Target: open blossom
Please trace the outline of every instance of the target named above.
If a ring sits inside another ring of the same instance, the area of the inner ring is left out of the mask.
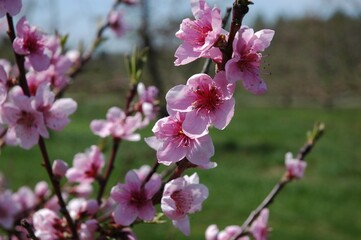
[[[139,98],[138,106],[138,110],[144,114],[146,124],[151,120],[155,119],[156,115],[157,114],[159,110],[157,97],[159,90],[154,86],[150,86],[146,88],[143,83],[138,83],[137,87],[137,91]]]
[[[45,35],[43,35],[35,26],[30,26],[28,22],[24,16],[19,21],[16,26],[17,36],[14,41],[13,44],[14,51],[18,54],[27,56],[29,60],[32,67],[37,71],[42,71],[48,68],[50,63],[50,59],[46,52],[48,50],[45,45],[46,39]]]
[[[108,18],[108,23],[110,27],[116,35],[118,37],[120,37],[124,35],[126,30],[124,23],[123,14],[118,10],[113,10],[109,13]]]
[[[152,178],[142,187],[142,182],[134,171],[130,170],[127,174],[125,184],[119,184],[113,187],[111,191],[111,196],[113,200],[118,204],[113,214],[114,219],[116,223],[123,226],[127,226],[134,222],[138,217],[143,220],[148,221],[152,220],[155,215],[156,211],[153,205],[152,200],[153,196],[157,193],[161,185],[161,181],[160,177],[156,177]]]
[[[20,211],[27,211],[32,209],[36,206],[37,200],[35,193],[29,188],[25,186],[22,186],[17,192],[13,194],[13,201],[17,203],[20,208]]]
[[[86,214],[93,215],[99,208],[99,206],[96,200],[93,199],[87,200],[83,198],[74,198],[68,203],[67,208],[71,217],[75,220],[79,219],[82,215],[82,214]]]
[[[167,108],[175,111],[186,112],[185,119],[183,123],[183,131],[191,136],[199,136],[203,135],[208,131],[208,127],[212,125],[219,129],[223,129],[228,125],[234,114],[235,99],[232,96],[234,87],[233,84],[229,84],[226,79],[224,71],[219,71],[213,79],[208,74],[196,74],[189,78],[186,85],[178,85],[169,90],[166,96],[167,104]]]
[[[201,210],[203,201],[208,198],[208,188],[204,185],[199,183],[199,179],[197,173],[195,173],[189,177],[187,175],[183,177],[175,179],[167,183],[165,186],[163,194],[161,201],[161,208],[163,212],[166,216],[172,220],[173,225],[177,228],[184,234],[188,236],[190,235],[190,225],[189,221],[188,214],[197,212]]]
[[[35,236],[42,240],[60,239],[64,239],[67,234],[69,236],[70,232],[69,229],[65,229],[64,219],[63,221],[54,211],[46,208],[43,208],[34,213],[32,220],[33,220],[33,224],[35,231]]]
[[[4,123],[8,124],[9,129],[7,134],[13,136],[14,142],[19,144],[22,148],[29,149],[33,146],[38,142],[40,136],[48,138],[49,134],[46,127],[43,114],[35,109],[35,103],[33,98],[25,96],[19,86],[15,86],[9,93],[9,101],[4,104],[2,110],[2,116]]]
[[[95,219],[90,219],[80,225],[79,233],[78,233],[80,240],[92,240],[95,238],[94,235],[95,234],[97,229],[98,229],[98,221]]]
[[[70,69],[74,64],[71,59],[67,55],[63,55],[59,36],[48,36],[46,40],[45,44],[49,50],[50,64],[48,68],[44,71],[36,72],[36,77],[42,82],[50,83],[52,88],[54,89],[60,90],[67,86],[70,80],[67,74]]]
[[[22,5],[22,4],[21,0],[0,0],[0,18],[1,18],[7,14],[5,13],[9,13],[9,15],[14,16],[20,12]]]
[[[211,9],[204,0],[190,0],[192,12],[196,20],[192,20],[188,18],[183,20],[180,26],[180,30],[176,33],[176,37],[182,40],[183,42],[178,48],[175,53],[176,60],[174,65],[184,65],[202,57],[207,58],[216,59],[221,57],[221,53],[219,49],[214,46],[218,39],[222,31],[222,19],[219,8],[215,7]]]
[[[77,108],[77,103],[73,100],[69,98],[64,98],[55,100],[55,95],[50,89],[50,84],[41,84],[38,88],[36,92],[35,101],[36,108],[38,111],[43,113],[44,120],[47,127],[53,130],[60,131],[70,122],[69,117],[72,113],[74,113]]]
[[[113,107],[108,110],[106,117],[106,120],[93,120],[90,125],[90,127],[94,134],[104,138],[111,135],[115,138],[118,138],[130,141],[140,141],[140,135],[135,133],[134,132],[141,127],[141,114],[137,113],[133,116],[126,116],[123,110],[117,107]]]
[[[173,115],[158,120],[152,130],[155,136],[144,139],[148,145],[157,151],[157,156],[158,162],[167,165],[177,162],[186,157],[191,163],[205,167],[212,164],[210,161],[210,157],[214,155],[214,146],[211,137],[207,134],[200,137],[193,137],[189,136],[183,131],[182,127],[185,117],[185,113],[180,113],[178,112]]]
[[[18,203],[14,201],[13,197],[11,192],[7,190],[7,191],[1,193],[0,196],[0,226],[6,229],[11,229],[13,226],[15,219],[16,214],[17,214],[20,209]]]
[[[103,168],[105,162],[104,157],[97,146],[93,145],[84,153],[79,153],[75,155],[73,162],[73,167],[69,169],[66,173],[66,178],[71,182],[93,182]]]
[[[304,161],[299,159],[293,159],[292,153],[288,152],[285,156],[285,163],[288,177],[292,179],[299,179],[303,178],[304,172],[307,166],[307,162]]]
[[[255,239],[256,240],[267,240],[268,232],[268,228],[267,223],[268,225],[269,210],[266,208],[262,210],[257,218],[252,224],[250,228],[250,232]]]
[[[205,239],[208,240],[230,240],[237,236],[241,229],[240,227],[235,225],[229,226],[227,226],[224,230],[220,231],[219,230],[217,226],[218,225],[212,224],[207,229],[205,235]],[[249,237],[245,236],[246,237],[237,238],[237,240],[249,240]]]
[[[256,94],[262,94],[268,89],[265,83],[260,77],[260,68],[262,57],[262,52],[269,46],[272,39],[274,35],[274,31],[269,29],[265,29],[254,33],[254,29],[243,26],[237,33],[234,39],[233,44],[233,57],[227,62],[225,67],[226,71],[227,79],[231,82],[235,82],[239,80],[242,80],[244,88],[250,92]]]

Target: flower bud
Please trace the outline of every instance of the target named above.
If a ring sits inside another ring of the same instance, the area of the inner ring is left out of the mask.
[[[95,214],[98,210],[99,209],[99,205],[97,201],[94,199],[90,199],[92,200],[88,200],[86,204],[86,212],[91,215]]]
[[[52,168],[54,175],[58,177],[62,177],[65,176],[66,171],[68,170],[68,164],[62,160],[55,160],[53,164]]]

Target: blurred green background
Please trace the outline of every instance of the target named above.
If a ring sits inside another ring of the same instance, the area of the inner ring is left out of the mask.
[[[202,183],[208,186],[210,195],[204,204],[202,212],[191,215],[192,239],[204,239],[204,232],[208,225],[215,223],[222,229],[227,225],[242,224],[252,210],[261,202],[284,172],[284,154],[289,151],[296,154],[305,141],[306,131],[311,129],[315,122],[325,122],[326,132],[307,159],[308,165],[304,179],[289,184],[270,207],[270,239],[309,239],[326,239],[330,240],[357,239],[361,236],[361,214],[359,209],[361,201],[361,33],[361,17],[350,17],[339,12],[326,20],[310,17],[298,19],[280,19],[271,25],[259,18],[252,27],[259,29],[266,27],[275,29],[276,35],[264,59],[266,68],[262,76],[268,84],[269,90],[264,96],[254,96],[246,92],[239,84],[235,96],[237,100],[235,116],[225,131],[211,130],[216,152],[212,160],[219,164],[215,169],[198,171]],[[73,115],[71,124],[62,132],[52,132],[50,139],[46,141],[52,159],[62,159],[70,163],[76,153],[82,152],[91,145],[99,143],[99,139],[90,132],[89,125],[92,119],[103,119],[108,108],[114,105],[124,107],[128,83],[123,56],[100,52],[76,78],[65,96],[74,98],[79,104],[78,111]],[[41,156],[37,146],[29,151],[11,147],[1,149],[0,170],[5,176],[8,184],[15,192],[23,183],[33,188],[37,181],[48,178],[41,164]],[[193,74],[200,72],[203,62],[199,61],[189,65],[175,68],[172,63],[175,48],[156,49],[156,65],[159,71],[157,80],[147,69],[142,80],[148,85],[161,82],[164,94],[171,86],[185,82]],[[126,171],[144,164],[152,165],[155,160],[155,152],[146,145],[144,141],[136,142],[122,142],[109,188],[123,179]],[[133,228],[140,239],[187,239],[169,222],[159,225],[138,225]],[[141,131],[142,137],[151,136],[151,126]],[[1,43],[3,57],[7,56],[5,38]],[[188,170],[187,175],[195,170]]]

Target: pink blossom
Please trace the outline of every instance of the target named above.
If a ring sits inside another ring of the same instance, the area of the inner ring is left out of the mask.
[[[35,104],[34,99],[30,97],[24,96],[20,87],[16,85],[9,93],[9,101],[4,104],[2,110],[2,116],[4,123],[8,124],[9,128],[7,134],[12,134],[12,138],[15,140],[14,143],[18,143],[22,148],[29,149],[35,145],[38,141],[40,136],[47,138],[49,135],[45,125],[43,114],[35,109]]]
[[[285,156],[285,163],[287,171],[287,174],[290,179],[299,179],[303,178],[304,172],[307,166],[307,162],[304,161],[299,159],[293,159],[292,153],[288,152]]]
[[[17,202],[14,201],[13,197],[11,192],[7,190],[8,191],[2,192],[0,194],[0,226],[1,226],[6,229],[11,229],[13,226],[16,214],[20,211],[20,207]]]
[[[178,85],[169,90],[166,96],[167,104],[167,108],[176,111],[185,112],[187,113],[182,127],[184,132],[190,136],[201,136],[207,133],[209,125],[213,125],[218,129],[224,129],[229,123],[233,116],[234,112],[235,101],[232,96],[234,87],[233,84],[229,84],[226,80],[224,71],[219,71],[213,79],[209,76],[205,74],[197,74],[188,79],[187,85]]]
[[[192,12],[196,20],[191,20],[188,18],[183,20],[180,26],[180,30],[176,33],[176,37],[182,40],[183,42],[178,48],[175,53],[176,60],[175,63],[176,66],[187,64],[201,57],[215,59],[219,58],[221,54],[220,50],[214,46],[222,32],[222,19],[219,8],[215,7],[211,9],[204,0],[190,0],[191,4]]]
[[[70,122],[69,117],[72,113],[74,113],[77,108],[77,103],[73,100],[69,98],[65,98],[59,99],[55,101],[55,95],[50,89],[50,84],[41,84],[38,88],[36,92],[35,101],[36,108],[38,111],[43,113],[45,123],[47,127],[53,130],[60,131]]]
[[[117,107],[113,107],[108,110],[106,117],[106,120],[93,120],[90,125],[90,127],[94,134],[104,138],[111,135],[115,138],[118,138],[130,141],[140,141],[140,135],[135,133],[134,132],[141,127],[141,115],[142,114],[138,113],[133,116],[126,116],[123,110]]]
[[[66,172],[68,169],[68,164],[62,160],[58,159],[54,161],[52,166],[52,170],[54,174],[56,177],[60,177],[60,178],[64,176],[65,176]]]
[[[148,145],[157,151],[157,156],[158,162],[168,166],[169,165],[179,161],[186,157],[193,164],[204,166],[211,165],[210,157],[214,155],[214,146],[211,137],[207,134],[200,137],[193,137],[184,132],[181,125],[184,125],[185,113],[181,113],[177,112],[176,114],[158,120],[152,130],[155,136],[144,139]]]
[[[260,77],[260,68],[262,57],[262,52],[269,46],[274,34],[274,30],[265,29],[254,33],[254,29],[243,26],[237,33],[233,42],[233,58],[227,62],[225,67],[226,71],[227,79],[231,82],[235,82],[239,80],[242,80],[244,88],[252,93],[257,94],[263,94],[268,89],[265,83]]]
[[[43,181],[41,181],[37,183],[35,187],[35,191],[34,191],[36,196],[40,201],[44,200],[44,199],[49,197],[50,193],[51,193],[47,182]]]
[[[17,203],[19,206],[21,211],[23,212],[28,211],[32,209],[36,206],[37,202],[36,196],[33,191],[29,188],[25,186],[22,186],[17,192],[13,194],[13,201]]]
[[[179,31],[175,34],[177,38],[181,39],[183,42],[178,48],[175,53],[175,57],[177,58],[174,63],[177,66],[189,63],[201,57],[206,58],[217,59],[221,57],[221,51],[214,46],[222,32],[222,19],[219,8],[215,7],[211,9],[204,0],[191,0],[191,4],[192,10],[195,20],[185,19],[181,23]]]
[[[226,227],[224,230],[220,231],[219,230],[217,226],[218,225],[213,224],[208,227],[205,234],[205,239],[208,240],[230,240],[237,236],[240,231],[241,228],[238,226],[234,225]],[[249,240],[249,237],[245,236],[246,237],[237,238],[237,240]]]
[[[94,219],[90,219],[92,220],[87,220],[86,222],[81,224],[80,226],[79,235],[80,240],[91,240],[95,239],[94,235],[98,227],[98,221]]]
[[[85,153],[79,153],[75,155],[73,162],[73,167],[66,172],[66,176],[70,182],[81,182],[85,183],[85,182],[89,183],[94,181],[94,180],[98,175],[101,171],[104,165],[105,160],[103,155],[97,146],[94,145],[87,149]]]
[[[114,10],[113,10],[109,13],[108,18],[108,23],[110,27],[116,35],[118,37],[124,36],[126,29],[124,24],[123,15],[120,11]]]
[[[250,228],[250,231],[253,236],[255,239],[256,240],[267,240],[268,230],[267,223],[268,225],[269,210],[266,208],[262,210],[257,218],[252,224]]]
[[[48,240],[61,239],[65,238],[66,235],[70,234],[68,229],[64,229],[64,220],[61,219],[56,213],[51,210],[45,208],[39,210],[35,212],[32,219],[36,237],[37,237],[42,240]]]
[[[71,217],[75,220],[80,219],[83,214],[88,214],[92,215],[93,214],[98,210],[99,206],[96,200],[93,199],[87,200],[83,198],[74,198],[68,203],[67,208]]]
[[[16,26],[17,36],[14,41],[13,44],[14,51],[18,54],[27,56],[33,68],[37,71],[41,71],[46,70],[49,66],[50,62],[50,58],[46,53],[47,48],[45,47],[46,38],[36,27],[30,26],[28,22],[24,16],[19,21]]]
[[[142,182],[134,171],[129,171],[126,176],[126,184],[119,184],[113,187],[111,191],[111,196],[118,204],[113,214],[114,219],[117,224],[124,226],[128,226],[135,221],[138,217],[143,220],[147,221],[151,221],[155,215],[156,211],[152,203],[152,197],[156,194],[160,187],[161,183],[161,179],[159,177],[151,178],[142,188]]]
[[[142,123],[146,125],[152,120],[155,119],[157,114],[159,110],[157,97],[159,90],[154,86],[150,86],[146,88],[143,83],[138,83],[137,88],[137,92],[139,97],[138,108],[139,111],[144,114],[145,118],[145,123]]]
[[[93,189],[92,185],[88,182],[81,182],[77,185],[73,186],[69,189],[69,193],[77,197],[87,198],[92,193]]]
[[[168,218],[172,219],[173,225],[177,228],[184,234],[188,236],[190,235],[190,226],[189,221],[188,214],[197,212],[201,210],[203,201],[208,198],[208,190],[206,186],[202,184],[199,184],[199,179],[197,173],[195,173],[189,177],[187,175],[183,177],[175,179],[167,183],[165,186],[163,194],[161,201],[161,208],[163,212]]]
[[[7,14],[5,13],[9,13],[9,15],[13,16],[19,13],[21,9],[22,5],[22,4],[21,0],[0,0],[0,18],[1,18]]]
[[[69,78],[67,74],[73,64],[72,60],[66,55],[62,55],[62,49],[59,37],[55,36],[51,36],[47,38],[46,45],[49,49],[51,58],[50,60],[50,64],[49,68],[45,71],[37,73],[44,76],[41,76],[46,79],[47,82],[50,82],[52,87],[60,90],[64,88],[70,82]]]

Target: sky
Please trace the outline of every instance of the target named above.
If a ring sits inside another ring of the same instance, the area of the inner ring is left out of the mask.
[[[88,46],[95,34],[97,25],[104,19],[113,3],[113,0],[23,0],[24,7],[19,16],[26,15],[30,23],[38,26],[47,32],[52,32],[57,29],[63,34],[69,34],[69,43],[71,47],[75,47],[81,42]],[[251,26],[255,17],[260,15],[267,21],[271,23],[281,16],[287,18],[298,18],[306,15],[310,15],[322,18],[328,18],[336,9],[341,9],[345,12],[351,15],[356,15],[361,13],[361,0],[258,0],[254,0],[254,5],[250,6],[250,11],[244,20],[244,24]],[[183,17],[192,17],[188,0],[146,0],[150,2],[151,18],[151,25],[156,26],[162,26],[168,23],[171,18],[175,19]],[[106,49],[110,48],[114,51],[129,49],[128,41],[136,33],[133,31],[129,31],[127,38],[114,40],[114,35],[108,32],[106,34],[110,39],[105,45]],[[120,7],[125,14],[125,21],[127,22],[129,29],[135,29],[140,23],[140,12],[138,7]],[[217,5],[224,13],[226,8],[232,5],[233,0],[206,0],[210,6]]]

